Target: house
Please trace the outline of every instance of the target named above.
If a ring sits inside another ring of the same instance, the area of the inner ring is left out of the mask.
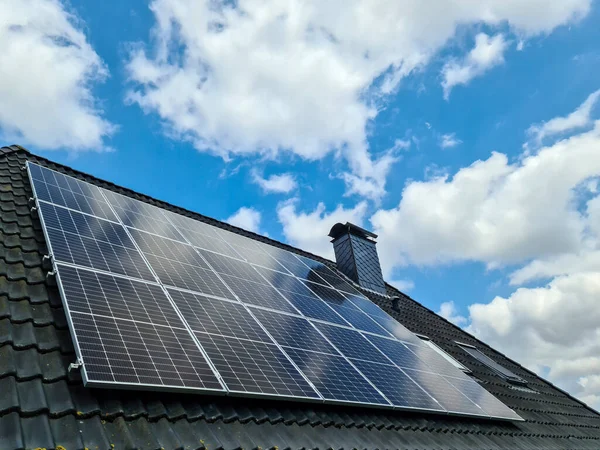
[[[380,283],[374,242],[370,245],[368,232],[350,224],[338,224],[332,231],[338,264],[275,241],[128,190],[37,156],[18,146],[0,148],[0,449],[91,449],[427,449],[600,449],[600,414],[439,316],[389,285]],[[32,190],[25,166],[28,160],[122,194],[213,225],[320,261],[357,282],[365,295],[411,331],[423,337],[497,398],[522,417],[524,421],[506,421],[324,404],[229,397],[217,397],[153,391],[139,391],[85,388],[77,371],[69,366],[77,360],[59,290],[48,276],[53,267],[45,257],[48,252],[38,215],[32,208]],[[358,238],[360,251],[343,243]]]

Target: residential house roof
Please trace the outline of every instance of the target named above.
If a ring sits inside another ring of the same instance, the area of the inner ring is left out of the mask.
[[[24,166],[30,160],[117,192],[319,260],[335,268],[335,263],[278,242],[114,185],[32,154],[20,146],[0,148],[0,448],[94,449],[436,449],[600,449],[600,414],[457,327],[388,284],[386,296],[364,291],[367,296],[413,332],[425,335],[468,368],[479,383],[524,418],[524,422],[507,422],[411,412],[403,412],[331,405],[155,392],[85,388],[77,373],[68,369],[76,357],[58,289],[45,276],[51,268],[43,259],[47,249],[39,221],[31,211],[32,190]],[[495,361],[527,381],[526,387],[511,384],[458,348],[457,341],[475,346]]]

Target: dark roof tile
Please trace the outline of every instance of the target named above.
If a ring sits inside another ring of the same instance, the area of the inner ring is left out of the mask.
[[[394,310],[391,299],[372,293],[366,293],[412,331],[427,335],[473,371],[483,385],[528,420],[522,423],[471,420],[452,417],[311,404],[172,394],[168,393],[86,388],[76,376],[69,376],[66,369],[75,357],[65,315],[57,289],[46,285],[42,257],[47,251],[39,222],[29,211],[31,192],[23,167],[26,159],[35,157],[16,147],[7,153],[0,151],[0,390],[0,447],[21,448],[30,446],[98,449],[143,448],[271,448],[321,448],[499,449],[600,448],[600,416],[563,392],[483,344],[410,298],[387,286],[388,293],[401,297]],[[492,358],[526,379],[537,394],[515,391],[486,367],[472,360],[455,344],[456,340],[476,345]],[[71,172],[75,176],[247,236],[306,255],[311,255],[282,244],[131,192],[82,174]],[[58,170],[70,170],[38,159]],[[332,267],[334,263],[318,258]]]

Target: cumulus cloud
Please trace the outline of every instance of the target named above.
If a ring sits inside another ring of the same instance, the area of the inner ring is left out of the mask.
[[[278,218],[283,227],[283,233],[287,242],[302,249],[327,258],[334,259],[333,247],[327,235],[333,225],[339,222],[343,223],[348,222],[361,226],[364,220],[368,205],[364,201],[359,203],[353,208],[348,209],[339,204],[332,212],[326,212],[326,206],[320,202],[312,212],[300,212],[296,211],[297,199],[292,199],[285,202],[280,203],[277,210]]]
[[[459,314],[455,304],[452,300],[441,304],[437,313],[437,314],[458,326],[466,325],[467,321],[467,318]]]
[[[289,173],[277,174],[273,174],[266,178],[264,178],[258,171],[254,170],[251,173],[253,182],[258,185],[262,189],[264,193],[289,193],[297,188],[297,182],[293,174]]]
[[[555,27],[582,18],[589,11],[591,0],[568,0],[549,5],[543,0],[439,1],[434,7],[417,0],[390,3],[367,0],[304,1],[244,0],[234,2],[203,0],[153,0],[150,6],[156,20],[152,34],[153,42],[149,47],[137,46],[128,59],[127,70],[132,83],[127,99],[149,113],[158,114],[170,135],[191,141],[197,149],[228,157],[259,154],[275,158],[282,152],[289,152],[308,160],[317,160],[332,152],[346,159],[350,176],[342,177],[348,184],[349,192],[360,195],[380,195],[382,185],[378,178],[388,162],[371,152],[367,144],[368,123],[377,116],[382,100],[396,89],[404,77],[428,62],[454,35],[458,24],[486,23],[492,27],[507,24],[510,30],[525,37],[552,31]]]
[[[499,34],[492,37],[484,33],[479,33],[475,39],[475,46],[462,61],[453,61],[449,62],[443,67],[442,72],[443,79],[442,84],[444,91],[444,97],[448,100],[451,90],[458,85],[466,85],[474,78],[481,75],[492,68],[504,62],[504,53],[508,45],[503,34]]]
[[[65,148],[74,151],[107,149],[104,140],[117,129],[104,118],[92,90],[94,84],[108,77],[108,70],[87,40],[82,30],[82,24],[57,0],[4,0],[0,5],[0,53],[2,57],[0,68],[0,134],[4,140],[14,141],[45,149]]]
[[[440,139],[440,146],[442,149],[451,148],[455,147],[461,144],[463,142],[461,140],[457,138],[455,133],[451,133],[447,134],[443,134]]]
[[[592,120],[591,116],[592,110],[600,97],[600,90],[597,90],[588,96],[588,97],[575,111],[564,117],[557,117],[541,124],[534,125],[529,128],[528,133],[536,140],[539,145],[545,138],[565,133],[582,128],[586,127],[592,124]]]
[[[491,267],[579,251],[586,242],[586,229],[583,212],[578,211],[574,203],[576,187],[589,178],[600,174],[600,121],[592,129],[541,149],[537,154],[524,157],[511,164],[505,154],[493,153],[488,159],[477,161],[452,175],[442,175],[427,181],[414,181],[405,186],[400,203],[396,208],[377,211],[370,220],[384,245],[379,248],[383,266],[390,267],[409,263],[422,264],[435,264],[456,261],[483,261]]]
[[[471,323],[468,329],[489,344],[504,351],[511,357],[528,367],[540,373],[547,373],[550,380],[588,403],[593,407],[600,408],[600,385],[596,376],[600,371],[600,309],[596,306],[600,293],[600,271],[594,271],[556,277],[548,285],[538,288],[520,288],[507,298],[497,297],[488,304],[476,304],[469,307]]]
[[[230,224],[256,233],[260,232],[261,217],[261,213],[255,209],[250,207],[241,207],[238,211],[224,221]]]

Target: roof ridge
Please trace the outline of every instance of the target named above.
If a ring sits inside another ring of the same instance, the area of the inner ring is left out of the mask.
[[[27,153],[31,153],[30,151],[25,148],[21,146],[16,144],[0,147],[0,156],[7,155],[5,154],[21,151],[23,151]]]

